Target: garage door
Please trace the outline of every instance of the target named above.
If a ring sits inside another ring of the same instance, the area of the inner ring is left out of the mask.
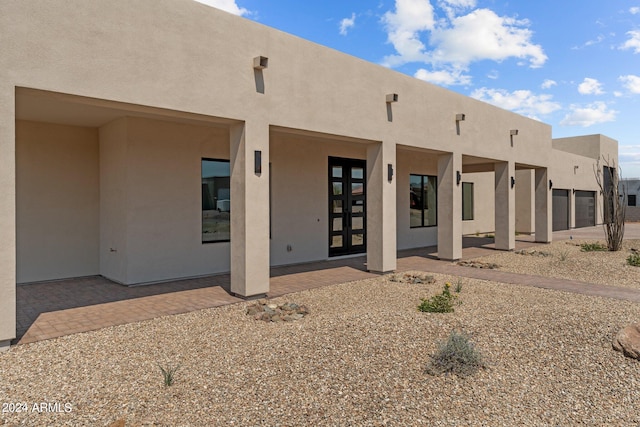
[[[575,191],[575,228],[584,227],[595,226],[595,192],[591,191]]]
[[[553,192],[553,231],[564,230],[569,229],[569,190],[564,190],[554,189]]]

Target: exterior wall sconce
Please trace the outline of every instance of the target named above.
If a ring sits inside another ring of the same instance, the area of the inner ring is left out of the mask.
[[[580,166],[576,165],[574,167],[574,174],[576,174],[578,169],[580,168],[578,167]]]
[[[254,150],[254,170],[255,174],[261,174],[262,170],[261,152],[260,150],[256,150],[255,152]]]
[[[394,174],[393,167],[393,166],[390,162],[388,165],[388,181],[391,182]]]
[[[387,94],[386,97],[386,103],[393,103],[398,102],[398,94],[394,93],[390,94]]]
[[[260,56],[258,56],[253,59],[253,68],[256,69],[260,70],[268,68],[268,57]]]
[[[553,187],[553,185],[552,180],[549,180],[549,189],[550,191]]]
[[[466,117],[465,114],[456,114],[456,120],[457,122],[462,121],[464,121]]]
[[[513,189],[515,185],[515,179],[512,175],[511,177],[511,188]]]
[[[456,171],[456,185],[458,185],[459,187],[461,180],[461,173],[460,171]]]
[[[519,132],[519,130],[517,129],[513,129],[511,130],[510,131],[510,136],[517,136]]]

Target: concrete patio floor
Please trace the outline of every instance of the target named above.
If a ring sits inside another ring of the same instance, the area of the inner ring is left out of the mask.
[[[229,293],[230,276],[225,274],[142,286],[129,287],[117,284],[99,276],[21,285],[17,286],[17,337],[11,344],[24,344],[71,334],[99,329],[104,327],[150,319],[161,316],[182,313],[234,303],[243,301]],[[596,286],[579,282],[522,275],[457,266],[449,262],[437,260],[437,247],[429,247],[398,252],[397,271],[418,270],[478,278],[507,283],[518,283],[610,297],[640,301],[640,292]],[[355,257],[272,268],[268,298],[318,287],[375,277],[375,273],[366,272],[366,256]],[[482,237],[464,237],[463,242],[463,259],[470,259],[493,253],[493,240]],[[574,239],[603,239],[603,232],[600,226],[554,233],[554,240]],[[530,236],[517,236],[516,250],[537,245]],[[629,224],[625,235],[626,239],[640,239],[640,224]]]

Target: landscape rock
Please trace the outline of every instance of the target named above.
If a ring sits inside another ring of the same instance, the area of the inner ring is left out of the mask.
[[[613,340],[612,345],[615,350],[622,352],[625,356],[640,360],[640,322],[629,325],[619,331]]]
[[[461,266],[484,269],[495,269],[499,267],[497,264],[470,260],[468,261],[459,261],[455,264]]]
[[[279,305],[274,303],[271,303],[266,300],[260,300],[247,308],[246,314],[253,317],[256,320],[261,320],[267,322],[289,322],[301,319],[308,314],[308,310],[306,306],[293,303],[284,303]]]

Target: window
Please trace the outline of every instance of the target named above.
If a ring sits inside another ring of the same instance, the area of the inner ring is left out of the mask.
[[[628,195],[628,206],[636,206],[636,195]]]
[[[203,159],[201,165],[202,187],[202,243],[230,241],[230,165],[229,160]]]
[[[437,179],[435,176],[420,175],[410,175],[410,228],[420,227],[437,226],[437,193],[436,195]]]
[[[464,182],[462,184],[462,220],[474,220],[474,183]]]

